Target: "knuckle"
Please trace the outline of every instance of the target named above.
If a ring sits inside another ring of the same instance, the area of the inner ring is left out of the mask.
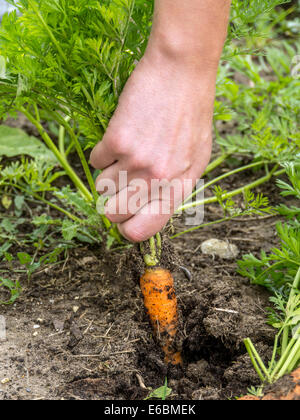
[[[169,172],[167,167],[161,164],[157,164],[159,165],[152,165],[150,171],[151,180],[152,179],[165,180],[170,181],[171,179]]]
[[[119,130],[110,135],[109,139],[107,141],[108,147],[115,153],[121,155],[126,154],[128,149],[128,144],[126,132],[124,131]]]
[[[147,168],[148,165],[147,158],[146,158],[142,155],[144,154],[136,153],[130,157],[130,166],[132,170],[137,170]]]

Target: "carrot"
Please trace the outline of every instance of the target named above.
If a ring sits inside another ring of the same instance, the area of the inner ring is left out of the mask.
[[[156,337],[160,342],[165,355],[165,362],[174,365],[182,364],[182,360],[180,352],[175,349],[175,341],[178,325],[177,301],[174,286],[174,279],[169,271],[159,267],[148,267],[140,280],[140,285],[144,298],[144,304],[148,314],[155,333]]]
[[[278,380],[263,397],[247,396],[240,398],[240,400],[300,400],[300,368],[299,368],[289,375],[287,375]]]

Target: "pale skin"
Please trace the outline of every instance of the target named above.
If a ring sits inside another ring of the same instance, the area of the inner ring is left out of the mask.
[[[124,208],[125,202],[134,193],[123,187],[119,190],[118,180],[120,171],[127,171],[128,184],[131,180],[138,178],[145,180],[149,187],[152,179],[178,179],[183,183],[185,179],[193,179],[193,186],[204,171],[210,159],[212,143],[212,120],[217,68],[226,36],[230,6],[230,0],[156,0],[153,26],[146,52],[129,79],[119,99],[118,106],[103,138],[92,151],[90,161],[94,167],[103,171],[96,181],[96,188],[102,193],[101,181],[107,178],[117,183],[117,193],[110,197],[106,205],[106,215],[113,223],[117,223],[120,233],[131,242],[145,241],[163,228],[186,195],[178,194],[173,196],[169,214],[152,214],[147,210],[161,197],[152,197],[145,191],[146,202],[144,209],[133,213],[129,210],[118,213],[111,209]]]

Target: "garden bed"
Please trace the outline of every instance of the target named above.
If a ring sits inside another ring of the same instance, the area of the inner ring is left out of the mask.
[[[70,250],[67,258],[58,265],[43,267],[34,274],[28,285],[25,275],[20,275],[19,279],[24,288],[21,296],[14,305],[1,308],[7,323],[7,341],[0,344],[1,354],[5,356],[0,362],[0,379],[8,378],[10,382],[0,385],[0,398],[7,399],[143,399],[149,395],[151,389],[161,387],[168,376],[168,387],[172,389],[170,399],[227,399],[244,395],[249,387],[259,385],[259,379],[246,352],[243,339],[249,336],[267,360],[271,356],[274,330],[266,324],[266,307],[268,303],[268,294],[264,288],[250,285],[248,280],[238,275],[235,260],[227,260],[202,254],[199,245],[205,240],[212,237],[226,240],[238,246],[241,256],[246,253],[258,253],[261,249],[268,250],[275,244],[274,228],[277,218],[268,216],[261,220],[238,221],[201,230],[172,241],[169,251],[174,251],[174,260],[167,262],[174,273],[181,318],[180,339],[183,348],[184,368],[167,371],[159,346],[153,340],[151,327],[145,314],[138,279],[140,258],[133,248],[124,253],[110,252],[94,247],[81,247]],[[216,209],[206,207],[206,221],[213,217]],[[184,266],[191,271],[192,277],[190,281],[178,266]],[[176,218],[175,225],[179,225],[183,222]],[[273,185],[266,185],[266,189],[271,190]]]

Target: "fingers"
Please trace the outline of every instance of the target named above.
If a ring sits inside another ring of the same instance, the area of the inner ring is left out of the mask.
[[[171,216],[170,214],[158,214],[154,211],[153,206],[156,208],[158,204],[157,201],[152,201],[152,202],[143,207],[143,209],[132,217],[124,222],[119,224],[118,225],[119,230],[122,236],[123,236],[131,242],[141,242],[147,240],[158,232],[161,231],[168,221]]]
[[[105,206],[105,214],[112,223],[122,223],[129,219],[147,204],[149,200],[149,196],[148,189],[141,186],[130,186],[123,189],[118,193],[110,198],[107,202]]]
[[[115,155],[105,140],[103,140],[97,144],[92,151],[90,157],[90,161],[92,166],[97,169],[104,169],[108,167],[114,163],[117,160]]]
[[[95,185],[98,192],[105,197],[108,196],[112,196],[116,194],[120,189],[126,188],[128,184],[127,181],[127,177],[125,177],[124,181],[122,186],[122,173],[120,170],[120,166],[119,162],[117,162],[104,169],[102,172],[96,179]]]

